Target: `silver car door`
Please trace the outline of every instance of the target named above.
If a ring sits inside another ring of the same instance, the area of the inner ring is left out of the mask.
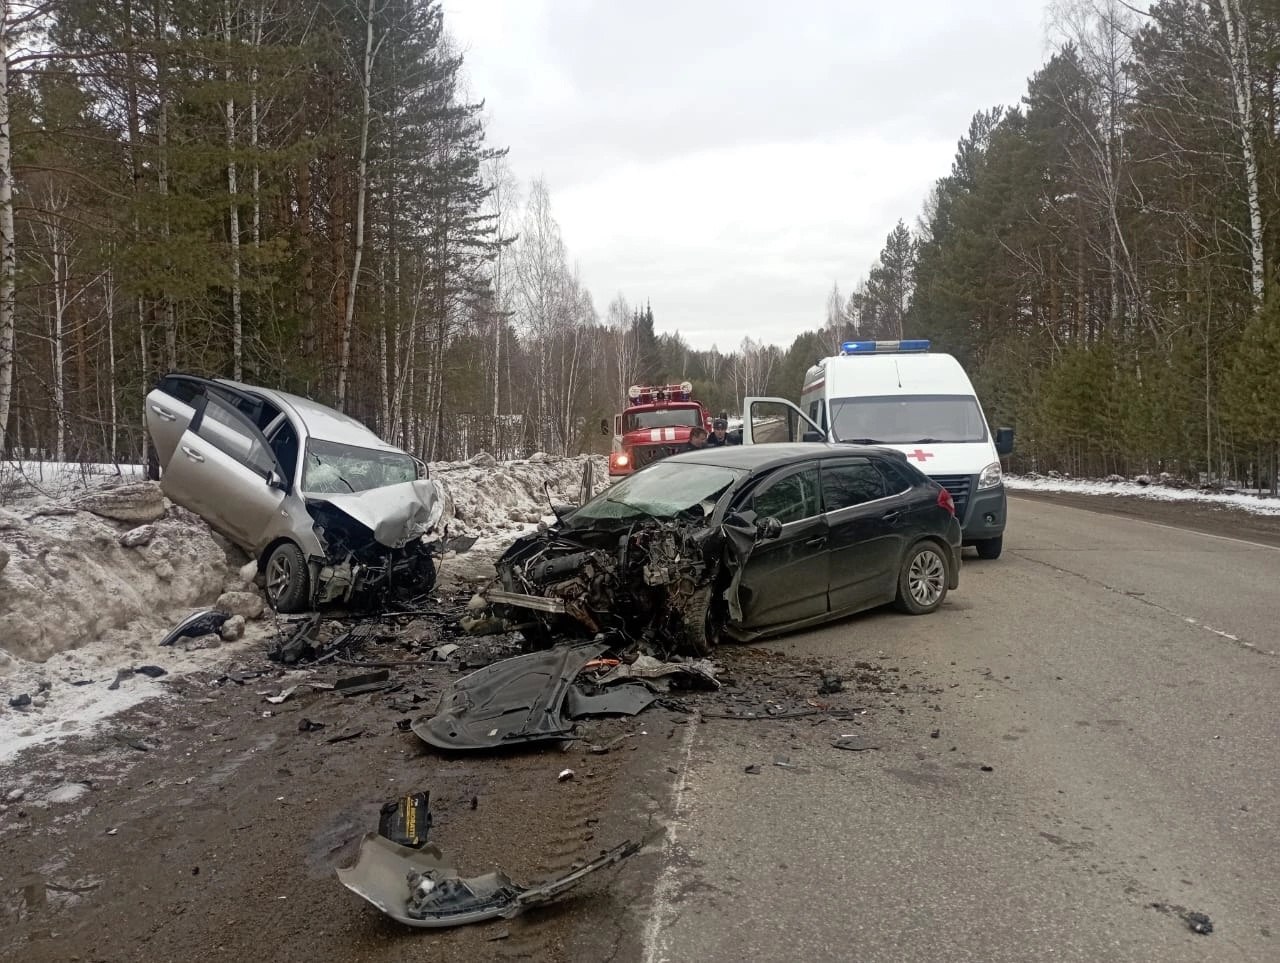
[[[260,551],[267,533],[286,497],[276,458],[256,427],[237,409],[217,396],[205,395],[189,428],[181,435],[176,452],[161,480],[162,489],[172,500],[194,512],[243,547]]]
[[[182,437],[194,416],[198,399],[205,391],[206,379],[180,374],[169,374],[162,378],[144,400],[144,413],[148,432],[156,449],[161,470],[166,469]]]

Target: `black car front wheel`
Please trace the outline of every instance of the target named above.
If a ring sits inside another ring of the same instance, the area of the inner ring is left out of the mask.
[[[898,595],[895,603],[899,610],[912,615],[924,615],[932,612],[940,606],[946,597],[948,582],[948,564],[946,553],[935,543],[926,541],[918,544],[908,551],[903,561],[898,578]]]
[[[307,608],[309,584],[309,572],[306,560],[300,548],[292,542],[283,542],[274,549],[268,557],[265,567],[265,588],[268,601],[276,611],[285,614],[301,612]]]
[[[680,608],[680,627],[676,641],[680,651],[687,655],[699,657],[709,656],[718,642],[719,628],[718,622],[715,617],[713,592],[711,586],[704,586],[697,589]]]

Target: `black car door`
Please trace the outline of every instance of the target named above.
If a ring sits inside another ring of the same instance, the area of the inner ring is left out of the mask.
[[[781,472],[754,491],[740,508],[754,510],[758,521],[773,517],[783,524],[781,534],[777,539],[756,541],[742,572],[738,593],[743,612],[742,627],[754,629],[779,625],[824,615],[827,611],[827,523],[822,513],[818,465],[813,461]]]
[[[830,542],[829,596],[832,612],[858,610],[891,601],[895,597],[898,571],[906,533],[906,498],[901,483],[891,484],[873,457],[844,457],[822,461],[822,489]]]

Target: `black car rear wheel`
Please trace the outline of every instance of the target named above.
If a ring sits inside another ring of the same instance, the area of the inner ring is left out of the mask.
[[[268,601],[276,611],[287,614],[305,611],[308,602],[309,572],[305,558],[300,548],[292,542],[284,542],[277,546],[268,557],[265,568],[265,588]]]
[[[917,544],[905,555],[898,579],[898,595],[895,603],[899,610],[912,615],[923,615],[934,611],[941,605],[947,595],[948,575],[948,564],[946,553],[936,543],[927,541]]]

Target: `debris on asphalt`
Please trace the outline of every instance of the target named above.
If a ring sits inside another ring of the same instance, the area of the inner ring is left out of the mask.
[[[155,665],[142,665],[134,669],[135,674],[141,674],[153,679],[161,677],[168,674],[167,670]]]
[[[29,693],[23,693],[15,697],[10,698],[8,703],[11,708],[23,710],[31,706],[33,700]]]
[[[430,792],[422,791],[400,797],[383,805],[380,812],[378,831],[379,835],[401,846],[417,849],[425,845],[433,821],[429,806]]]
[[[844,682],[841,676],[833,672],[823,671],[820,676],[820,684],[817,691],[819,695],[827,695],[839,693],[844,691]]]
[[[185,638],[198,638],[219,632],[232,616],[212,608],[195,612],[180,621],[158,644],[163,647],[173,646],[178,641]]]
[[[755,764],[751,764],[744,768],[744,772],[748,774],[760,774],[762,771],[759,765]]]
[[[334,744],[354,739],[363,735],[365,730],[362,728],[353,728],[337,734],[326,739],[326,743]]]
[[[714,690],[720,688],[720,682],[716,679],[717,669],[710,660],[704,659],[685,661],[663,661],[646,654],[641,654],[630,664],[620,662],[597,681],[600,686],[607,686],[625,680],[639,679],[653,681],[664,680],[671,685],[681,688]]]
[[[441,696],[437,714],[414,721],[413,731],[428,744],[445,749],[486,749],[504,745],[573,738],[573,724],[561,715],[567,692],[584,665],[607,650],[607,645],[598,641],[564,645],[491,664],[456,681]]]
[[[9,790],[5,797],[5,802],[9,804],[16,803],[22,801],[25,796],[25,790],[21,788],[14,788],[16,789]]]
[[[399,923],[418,928],[452,927],[501,918],[513,918],[530,908],[551,903],[589,875],[620,862],[640,851],[640,843],[624,842],[564,876],[539,885],[524,888],[499,871],[463,879],[457,869],[445,861],[441,850],[430,844],[417,849],[399,845],[373,832],[362,837],[355,865],[336,870],[342,884]]]
[[[566,768],[558,774],[557,781],[562,782],[573,780],[576,774],[573,769]]]
[[[646,685],[638,683],[631,683],[613,686],[593,693],[578,684],[569,689],[565,702],[565,716],[574,720],[595,716],[634,716],[655,702],[658,696]]]
[[[1176,916],[1184,922],[1191,931],[1200,935],[1210,935],[1214,930],[1214,926],[1209,916],[1203,913],[1189,910],[1179,905],[1160,902],[1149,903],[1150,908],[1154,909],[1163,914]]]
[[[936,739],[940,738],[941,733],[940,729],[933,729],[930,734],[930,738]]]
[[[988,765],[984,764],[980,766],[980,770],[984,772],[993,772],[995,767]]]
[[[268,703],[275,704],[282,704],[287,701],[292,697],[299,687],[295,685],[287,688],[272,696],[266,696],[265,699]]]
[[[831,743],[832,747],[837,749],[856,752],[879,750],[880,746],[861,736],[851,734],[842,736]]]
[[[322,722],[315,722],[305,717],[300,720],[298,727],[298,732],[310,732],[322,730],[327,726]]]
[[[120,669],[112,683],[108,686],[108,690],[114,691],[119,689],[122,681],[134,675],[133,669]]]

